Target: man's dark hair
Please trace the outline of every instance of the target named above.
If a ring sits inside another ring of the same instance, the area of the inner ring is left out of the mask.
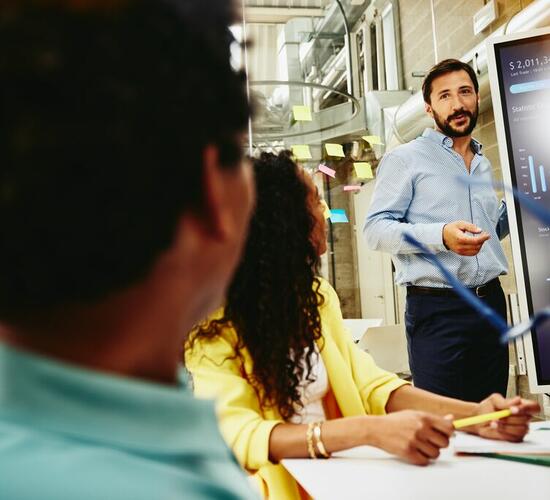
[[[220,162],[229,169],[240,163],[243,150],[240,135],[245,130],[249,114],[243,74],[233,71],[230,62],[231,37],[228,28],[233,21],[233,3],[227,0],[190,1],[186,0],[136,0],[110,3],[102,0],[83,2],[57,1],[41,7],[39,2],[15,0],[0,7],[0,319],[7,319],[72,303],[91,303],[144,279],[160,254],[171,246],[178,220],[185,211],[202,209],[203,148],[212,143],[220,149]]]
[[[473,68],[467,64],[457,59],[445,59],[431,68],[428,73],[423,82],[422,88],[424,103],[431,104],[432,81],[438,77],[449,73],[463,70],[467,72],[474,86],[475,92],[479,93],[479,86],[476,74]]]

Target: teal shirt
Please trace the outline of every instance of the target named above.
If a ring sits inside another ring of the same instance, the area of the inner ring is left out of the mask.
[[[195,400],[186,388],[164,386],[87,370],[18,351],[0,344],[0,499],[21,500],[100,500],[244,499],[255,498],[244,475],[219,433],[212,402]]]

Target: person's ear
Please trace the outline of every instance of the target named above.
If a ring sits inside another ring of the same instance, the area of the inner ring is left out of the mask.
[[[427,103],[425,103],[425,109],[426,113],[428,113],[433,119],[433,111],[431,105]]]
[[[232,229],[231,209],[227,205],[228,198],[231,194],[230,189],[226,184],[228,174],[224,170],[220,164],[219,159],[219,149],[214,145],[207,145],[202,154],[203,162],[202,189],[203,189],[203,208],[201,216],[203,216],[204,226],[211,237],[218,239],[224,239],[231,233]]]

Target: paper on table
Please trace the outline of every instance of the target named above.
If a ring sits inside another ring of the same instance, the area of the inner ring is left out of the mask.
[[[539,428],[532,425],[529,432],[521,443],[513,443],[486,439],[473,435],[461,432],[457,432],[454,442],[454,453],[499,453],[522,454],[550,454],[550,430],[541,427]]]

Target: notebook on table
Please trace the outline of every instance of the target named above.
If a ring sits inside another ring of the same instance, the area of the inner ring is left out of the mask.
[[[550,466],[550,422],[539,422],[530,424],[530,430],[521,443],[514,443],[503,441],[488,440],[477,436],[461,432],[457,433],[454,442],[454,452],[458,454],[484,456],[487,457],[507,460],[511,460],[539,465]]]

